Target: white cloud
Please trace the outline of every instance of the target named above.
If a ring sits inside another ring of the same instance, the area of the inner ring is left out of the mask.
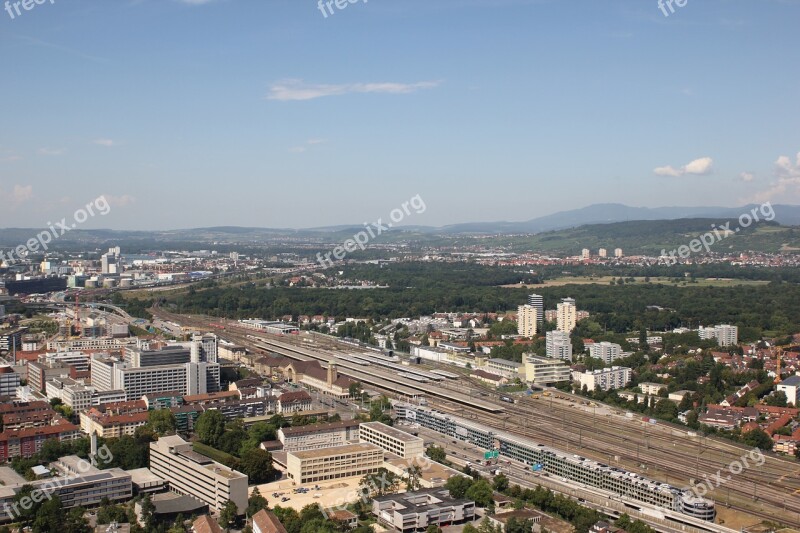
[[[106,147],[112,147],[116,145],[116,141],[109,139],[97,139],[93,141],[93,144]]]
[[[53,149],[44,147],[39,149],[38,152],[40,155],[49,156],[58,156],[62,155],[67,152],[65,148]]]
[[[800,198],[800,152],[799,152],[794,163],[789,156],[781,156],[775,161],[774,172],[776,180],[772,182],[768,188],[755,194],[754,199],[757,202],[761,202],[770,201],[779,196],[785,201],[798,201]]]
[[[713,168],[713,159],[710,157],[704,157],[692,161],[686,165],[679,168],[676,168],[670,165],[655,168],[653,172],[657,175],[662,176],[677,177],[687,175],[706,175],[710,174]]]
[[[136,198],[130,195],[124,194],[126,195],[116,196],[108,194],[100,195],[105,198],[109,205],[115,207],[125,207],[130,205],[136,202]]]
[[[755,175],[753,173],[747,172],[742,172],[740,175],[740,179],[745,182],[751,182],[755,179]]]
[[[0,201],[13,208],[17,207],[22,204],[30,200],[33,196],[33,187],[29,185],[24,186],[17,183],[9,193],[5,193],[0,189]]]
[[[326,143],[328,142],[327,139],[313,138],[306,141],[305,145],[295,146],[290,148],[288,152],[295,153],[302,153],[308,151],[309,147]]]
[[[283,101],[303,101],[329,96],[359,93],[409,94],[419,90],[433,88],[439,86],[441,82],[437,81],[426,81],[407,84],[403,83],[362,83],[340,84],[307,84],[302,80],[290,79],[276,82],[270,88],[268,99]]]

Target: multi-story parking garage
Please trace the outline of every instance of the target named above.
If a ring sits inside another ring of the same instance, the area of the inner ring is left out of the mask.
[[[429,429],[488,450],[496,450],[500,455],[528,464],[533,470],[614,493],[634,500],[679,512],[705,520],[713,520],[716,515],[713,501],[695,497],[676,487],[646,478],[638,474],[539,444],[530,442],[513,435],[454,416],[423,407],[397,403],[395,409],[397,415]]]

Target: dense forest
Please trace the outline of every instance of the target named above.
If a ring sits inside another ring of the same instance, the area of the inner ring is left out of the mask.
[[[392,265],[346,267],[345,276],[354,280],[367,279],[389,287],[382,289],[358,290],[301,289],[276,286],[266,288],[252,284],[229,288],[216,287],[167,296],[166,305],[180,313],[201,313],[232,318],[260,317],[267,319],[290,314],[296,317],[300,314],[371,318],[376,322],[386,318],[413,317],[446,311],[469,312],[502,312],[514,309],[526,301],[527,294],[533,290],[544,296],[546,308],[552,309],[562,297],[575,297],[579,309],[590,311],[593,321],[606,332],[625,333],[643,328],[653,331],[667,331],[679,326],[693,327],[725,323],[740,326],[740,339],[747,341],[756,340],[763,336],[785,335],[796,331],[800,314],[800,285],[774,281],[766,284],[719,287],[690,284],[680,287],[670,283],[643,282],[607,285],[596,284],[555,286],[530,289],[497,287],[521,276],[511,270],[466,264],[437,264],[401,263]]]

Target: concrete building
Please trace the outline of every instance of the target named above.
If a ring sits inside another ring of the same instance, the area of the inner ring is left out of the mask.
[[[608,254],[607,251],[608,250],[604,248],[600,248],[598,251],[598,256],[601,258],[607,258]]]
[[[137,428],[145,425],[148,420],[149,412],[144,412],[117,414],[107,414],[99,415],[83,412],[80,413],[81,430],[85,433],[90,435],[95,432],[99,438],[118,438],[124,435],[133,436]]]
[[[557,306],[557,330],[564,332],[569,333],[575,328],[577,319],[577,313],[575,300],[571,298],[564,298]]]
[[[570,362],[572,361],[573,350],[569,333],[562,331],[554,330],[546,332],[546,357],[552,359],[558,359]]]
[[[796,407],[798,398],[798,391],[800,388],[800,376],[796,375],[792,375],[784,379],[778,384],[776,386],[776,391],[782,392],[786,395],[787,401]]]
[[[625,355],[622,350],[622,347],[618,344],[605,341],[588,345],[589,356],[593,358],[602,360],[605,364],[609,364]]]
[[[524,364],[500,358],[491,358],[486,361],[486,365],[482,369],[488,372],[511,379],[520,378],[524,371]]]
[[[533,293],[528,296],[528,304],[536,309],[537,317],[537,322],[540,329],[544,321],[545,314],[544,309],[544,301],[543,296]]]
[[[277,412],[283,414],[289,414],[297,412],[310,410],[312,406],[312,397],[305,391],[295,391],[291,392],[285,392],[278,397],[277,408]]]
[[[529,355],[525,357],[525,376],[526,381],[534,385],[549,385],[570,380],[570,367],[561,360],[543,358]]]
[[[622,258],[623,256],[623,250],[620,248],[615,248],[614,253],[614,257],[617,258]]]
[[[156,475],[168,481],[173,492],[193,497],[203,502],[219,513],[228,500],[235,502],[239,515],[244,514],[247,507],[248,491],[248,477],[208,458],[192,450],[192,445],[177,436],[163,436],[158,441],[150,443],[150,470]]]
[[[298,484],[313,483],[349,477],[360,477],[377,472],[384,464],[384,451],[377,446],[367,443],[359,443],[322,449],[291,452],[287,453],[287,475]]]
[[[401,494],[392,494],[373,498],[372,511],[380,523],[392,531],[409,532],[424,531],[430,526],[443,526],[472,521],[475,516],[475,501],[451,498],[447,490],[442,488],[436,488]]]
[[[90,508],[98,506],[103,499],[107,498],[113,502],[124,502],[133,498],[131,476],[123,470],[116,468],[101,470],[93,466],[88,462],[76,456],[65,456],[50,465],[59,475],[55,477],[31,481],[26,480],[7,467],[0,467],[0,523],[14,522],[20,514],[14,512],[14,496],[26,485],[33,487],[35,493],[58,496],[64,509],[79,507]]]
[[[0,366],[0,397],[16,397],[16,390],[20,385],[20,375],[15,372],[11,366]]]
[[[733,346],[738,344],[738,327],[729,325],[714,325],[716,326],[705,328],[702,325],[698,330],[698,337],[703,340],[716,339],[718,346]]]
[[[517,316],[518,334],[522,336],[531,338],[536,337],[538,325],[538,314],[537,310],[534,306],[525,304],[518,307]]]
[[[639,389],[645,394],[652,396],[658,395],[661,390],[668,387],[664,384],[649,382],[643,382],[638,384]]]
[[[586,387],[588,391],[593,391],[599,389],[606,391],[613,389],[622,389],[630,382],[632,373],[631,368],[621,367],[613,367],[609,368],[597,369],[593,371],[573,374],[574,380],[578,382],[581,388]]]
[[[591,253],[590,249],[588,249],[584,248],[583,250],[582,248],[581,257],[583,259],[587,259],[591,258]]]
[[[129,367],[126,363],[103,358],[94,359],[91,368],[91,377],[93,385],[99,390],[125,390],[128,399],[139,399],[146,394],[164,391],[181,391],[186,395],[200,394],[219,391],[220,387],[220,367],[218,363],[192,362],[177,364],[137,367]]]
[[[290,452],[339,446],[357,442],[359,438],[359,426],[361,422],[357,420],[342,421],[302,426],[281,428],[277,432],[277,437],[286,452]]]
[[[367,422],[361,424],[359,428],[359,438],[360,442],[370,443],[380,447],[384,450],[405,459],[410,459],[416,457],[422,456],[424,452],[424,443],[423,439],[379,422]]]

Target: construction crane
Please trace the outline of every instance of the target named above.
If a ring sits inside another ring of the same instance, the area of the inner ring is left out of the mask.
[[[781,375],[781,359],[783,351],[782,347],[777,347],[777,360],[776,373],[776,377],[774,381],[775,384],[779,384],[782,380]]]

